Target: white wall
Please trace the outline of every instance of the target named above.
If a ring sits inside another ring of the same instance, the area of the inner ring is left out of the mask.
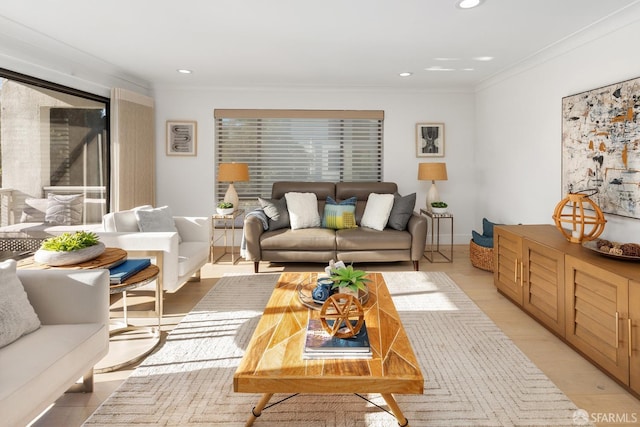
[[[437,184],[442,199],[448,202],[455,219],[454,232],[455,243],[468,243],[473,223],[479,223],[474,213],[473,195],[476,191],[473,166],[474,128],[474,93],[443,93],[388,90],[371,91],[339,90],[248,89],[182,88],[159,87],[155,89],[157,144],[157,205],[168,204],[177,215],[207,215],[214,212],[214,126],[213,111],[217,108],[327,109],[384,110],[384,180],[397,182],[401,194],[417,192],[417,208],[425,205],[429,183],[417,180],[418,162],[423,161],[446,161],[449,180]],[[198,120],[198,152],[196,157],[172,157],[165,154],[165,120]],[[420,122],[445,122],[445,158],[416,158],[415,125]],[[448,231],[443,229],[443,235],[448,236]]]
[[[561,187],[561,164],[562,134],[561,115],[562,97],[640,76],[640,58],[633,47],[640,29],[640,12],[637,7],[624,17],[625,21],[613,29],[610,22],[606,28],[598,27],[591,30],[592,38],[588,40],[589,33],[574,41],[572,46],[565,46],[565,52],[554,51],[534,65],[520,67],[516,72],[497,77],[476,92],[477,147],[474,161],[477,179],[476,210],[477,217],[486,216],[496,221],[506,223],[534,223],[553,224],[552,214],[556,205],[564,196]],[[637,241],[640,230],[640,220],[606,214],[607,223],[602,237],[624,242]]]

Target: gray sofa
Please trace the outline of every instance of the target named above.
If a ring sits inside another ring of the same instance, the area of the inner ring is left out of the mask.
[[[254,272],[259,272],[259,261],[284,262],[315,262],[327,264],[331,260],[341,260],[347,263],[412,261],[414,270],[418,270],[420,260],[424,253],[427,228],[427,220],[413,211],[404,230],[397,230],[388,227],[381,231],[365,227],[335,230],[321,227],[299,229],[283,228],[275,230],[265,230],[263,222],[255,215],[247,215],[244,224],[244,258],[254,262]],[[328,196],[339,202],[353,197],[357,198],[355,214],[357,224],[359,225],[370,193],[385,194],[397,194],[397,184],[389,182],[342,182],[338,183],[320,182],[275,182],[272,187],[272,200],[282,199],[287,192],[316,193],[319,216],[323,216],[325,201]]]

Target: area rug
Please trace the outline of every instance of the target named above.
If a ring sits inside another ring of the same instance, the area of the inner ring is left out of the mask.
[[[411,426],[573,426],[576,407],[457,286],[444,272],[394,272],[383,274],[418,359],[425,379],[423,395],[396,395],[397,400]],[[147,358],[117,390],[104,402],[86,422],[85,426],[243,426],[260,395],[233,393],[233,375],[277,279],[277,274],[223,277],[170,334],[162,348]],[[298,395],[265,410],[254,426],[367,427],[398,426],[396,420],[387,412],[384,400],[376,394],[364,395],[370,402],[355,395]],[[287,395],[274,395],[270,403],[284,399]]]

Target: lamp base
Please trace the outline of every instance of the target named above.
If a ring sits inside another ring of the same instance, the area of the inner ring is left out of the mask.
[[[232,203],[233,205],[233,209],[236,210],[238,209],[239,199],[238,195],[234,187],[233,182],[231,182],[225,194],[224,201],[225,202]]]
[[[440,201],[439,194],[435,184],[435,181],[432,181],[432,184],[427,194],[426,203],[426,207],[427,211],[431,212],[432,208],[431,203]]]

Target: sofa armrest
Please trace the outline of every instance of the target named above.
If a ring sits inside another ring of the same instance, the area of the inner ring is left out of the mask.
[[[84,270],[67,270],[63,269],[55,270],[28,270],[24,269],[17,272],[32,305],[40,320],[44,324],[69,324],[92,323],[109,324],[109,271],[104,269]]]
[[[412,237],[411,256],[411,260],[415,261],[419,261],[424,255],[428,223],[426,217],[425,217],[414,212],[408,221],[407,228]]]
[[[199,241],[209,243],[211,242],[212,234],[212,220],[210,216],[206,217],[176,217],[174,219],[175,225],[183,241],[192,242]]]
[[[247,260],[256,262],[261,260],[261,252],[260,239],[265,230],[264,229],[262,221],[256,216],[247,216],[244,221],[244,226],[243,231],[244,235],[245,251],[243,256]]]

